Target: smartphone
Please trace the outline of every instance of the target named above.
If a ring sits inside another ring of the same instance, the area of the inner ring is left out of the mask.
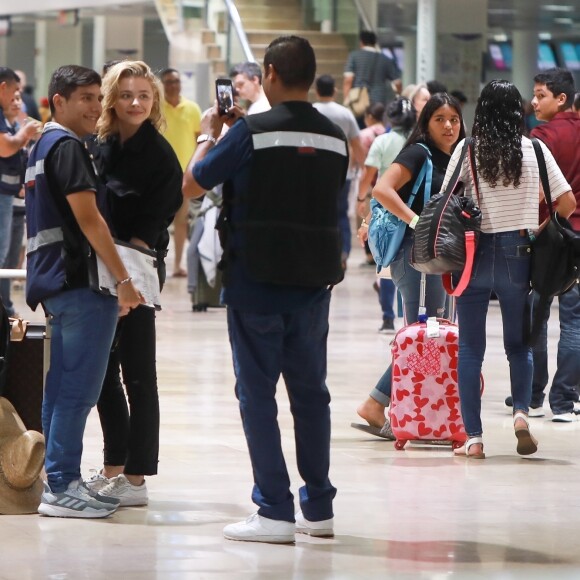
[[[218,111],[220,115],[224,115],[228,114],[234,103],[233,98],[233,87],[230,79],[223,78],[219,78],[215,80],[216,92],[216,97],[218,105]]]

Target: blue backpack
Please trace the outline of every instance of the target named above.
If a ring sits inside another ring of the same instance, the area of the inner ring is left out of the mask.
[[[368,231],[368,244],[377,266],[377,274],[383,268],[389,266],[398,253],[404,237],[407,226],[406,223],[387,210],[377,201],[377,200],[371,199],[371,219]],[[419,143],[427,152],[427,157],[415,181],[407,206],[411,206],[422,183],[425,182],[424,193],[424,205],[429,201],[431,190],[433,167],[431,159],[431,153],[425,145]]]

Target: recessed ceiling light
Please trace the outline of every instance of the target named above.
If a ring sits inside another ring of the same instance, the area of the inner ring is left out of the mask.
[[[546,5],[542,5],[540,8],[547,11],[558,12],[572,12],[575,10],[574,6],[567,5],[547,4]]]
[[[560,24],[566,25],[570,25],[574,23],[573,19],[571,18],[560,17],[558,18],[554,18],[554,22]]]
[[[538,34],[540,40],[544,41],[551,40],[552,38],[552,34],[549,32],[540,32],[539,35]]]
[[[508,36],[505,34],[497,34],[493,36],[493,37],[496,42],[507,42],[508,40]]]

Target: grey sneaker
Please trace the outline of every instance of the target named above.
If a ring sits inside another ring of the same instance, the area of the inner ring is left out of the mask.
[[[119,499],[121,507],[148,505],[148,493],[145,481],[139,486],[132,485],[125,476],[124,473],[120,475],[110,479],[110,483],[99,491],[99,495],[105,497]]]
[[[296,522],[296,533],[300,533],[309,535],[315,537],[329,538],[334,537],[333,524],[333,518],[320,521],[310,521],[306,519],[300,510],[295,516]]]
[[[38,513],[46,516],[57,517],[82,518],[104,518],[114,513],[117,508],[117,504],[107,503],[101,501],[88,495],[86,488],[81,484],[80,480],[75,480],[68,485],[67,491],[61,492],[53,492],[48,484],[44,482],[44,490],[41,497],[41,502],[38,508]]]

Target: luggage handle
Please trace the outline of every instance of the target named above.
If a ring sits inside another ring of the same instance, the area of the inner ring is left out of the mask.
[[[462,274],[458,283],[454,288],[453,286],[451,273],[446,273],[442,275],[442,280],[444,288],[448,295],[453,296],[459,296],[463,293],[470,281],[473,267],[475,252],[475,232],[471,231],[467,231],[465,234],[466,258],[466,262]]]

